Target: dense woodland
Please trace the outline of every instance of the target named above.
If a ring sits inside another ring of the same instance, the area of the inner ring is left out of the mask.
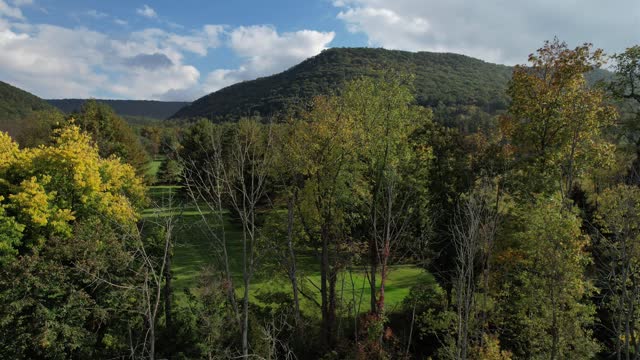
[[[134,100],[121,100],[98,99],[98,101],[107,105],[113,109],[117,114],[128,119],[143,118],[164,120],[170,117],[183,107],[190,104],[188,102],[170,101]],[[87,100],[83,99],[51,99],[46,101],[65,113],[70,114],[79,111]]]
[[[183,110],[189,119],[129,124],[104,102],[88,101],[71,114],[64,114],[15,89],[6,104],[27,104],[30,110],[9,109],[0,115],[20,124],[0,133],[0,359],[383,359],[640,359],[640,352],[640,148],[640,46],[631,46],[622,54],[607,55],[588,43],[574,48],[556,39],[544,43],[524,64],[510,68],[451,54],[408,53],[373,49],[328,50],[282,74],[232,86],[194,102]],[[338,58],[345,68],[324,66],[330,58]],[[199,108],[217,112],[212,119]]]
[[[308,105],[305,100],[320,95],[327,95],[344,85],[347,81],[362,77],[379,77],[382,70],[413,74],[412,90],[417,104],[425,106],[475,106],[489,112],[506,108],[507,98],[504,91],[510,78],[512,69],[507,66],[493,64],[462,55],[448,53],[412,52],[365,48],[335,48],[326,50],[314,57],[310,58],[282,73],[236,84],[228,87],[197,100],[177,112],[172,118],[193,118],[202,117],[214,120],[233,120],[257,114],[265,116],[274,116]]]

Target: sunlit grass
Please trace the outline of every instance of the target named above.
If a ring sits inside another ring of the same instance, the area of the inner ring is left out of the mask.
[[[180,221],[175,239],[174,254],[172,263],[174,292],[178,303],[183,301],[185,289],[195,289],[198,285],[198,280],[202,270],[206,267],[221,263],[215,236],[208,232],[203,218],[197,208],[175,195],[180,189],[174,186],[155,186],[150,189],[150,195],[160,207],[148,209],[144,212],[143,217],[164,216],[178,216]],[[352,311],[364,312],[369,309],[370,289],[367,277],[362,267],[350,267],[341,272],[336,285],[337,291],[345,312]],[[413,285],[426,282],[431,283],[435,281],[432,275],[415,266],[409,265],[399,265],[391,267],[385,290],[386,307],[391,312],[401,304]],[[266,298],[261,296],[276,293],[292,294],[292,287],[285,273],[278,268],[277,259],[261,259],[269,264],[254,275],[251,285],[251,296],[254,303],[264,305],[258,298]],[[239,225],[231,221],[228,212],[223,215],[225,235],[228,242],[229,260],[238,296],[242,294],[242,233]],[[305,294],[319,302],[321,297],[315,286],[320,284],[319,262],[314,251],[308,249],[297,253],[297,264],[299,272],[299,283]],[[319,316],[319,310],[313,300],[301,296],[301,309],[309,316]],[[163,200],[170,194],[174,194],[174,207],[163,206]],[[214,232],[219,233],[219,226]],[[180,202],[187,205],[178,206]]]

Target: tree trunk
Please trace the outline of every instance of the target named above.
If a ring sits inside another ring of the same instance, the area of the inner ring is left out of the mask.
[[[166,260],[165,277],[164,297],[165,299],[165,317],[167,332],[169,333],[169,337],[172,338],[173,336],[173,330],[172,307],[172,276],[171,272],[172,262],[171,264],[172,258],[170,253]]]
[[[296,261],[293,243],[293,232],[294,212],[295,192],[288,200],[288,220],[287,227],[289,256],[290,260],[289,275],[292,286],[294,301],[294,314],[297,326],[301,326],[300,317],[299,292],[298,291]]]
[[[322,329],[322,341],[325,347],[329,349],[330,343],[330,334],[331,328],[330,324],[328,300],[328,290],[327,285],[328,279],[329,265],[328,232],[325,225],[323,227],[321,233],[322,242],[320,271],[321,269],[321,280],[320,289],[321,295]]]
[[[551,330],[552,342],[551,349],[550,360],[556,360],[558,355],[559,339],[559,332],[557,314],[557,307],[555,290],[552,288],[551,292],[552,302],[552,325]]]
[[[329,289],[328,298],[329,302],[328,309],[328,322],[327,326],[328,334],[328,343],[331,349],[333,349],[335,345],[336,333],[336,305],[337,307],[336,290],[337,278],[338,272],[335,267],[329,271]]]
[[[243,276],[244,288],[243,295],[242,328],[242,348],[243,358],[247,359],[249,355],[248,332],[249,311],[248,307],[249,303],[249,296],[250,288],[249,290],[250,283],[249,264],[248,243],[247,232],[245,229],[243,232]]]
[[[376,314],[378,308],[377,304],[376,283],[377,268],[378,262],[378,257],[377,244],[374,233],[371,237],[369,242],[370,264],[370,277],[369,281],[370,285],[370,305],[372,314]]]

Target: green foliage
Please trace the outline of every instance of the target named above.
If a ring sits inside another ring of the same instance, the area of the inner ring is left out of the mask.
[[[603,129],[612,124],[617,114],[614,108],[607,104],[605,94],[601,89],[588,87],[584,74],[601,66],[604,60],[602,50],[591,50],[591,45],[587,44],[571,49],[557,39],[547,43],[529,58],[530,66],[520,65],[515,67],[513,78],[510,83],[508,93],[512,100],[509,110],[509,116],[503,123],[503,129],[511,138],[524,180],[520,186],[526,190],[535,192],[560,190],[564,196],[572,191],[576,181],[590,164],[606,162],[612,148],[599,138]],[[532,182],[529,173],[539,174]]]
[[[183,168],[179,161],[170,158],[163,161],[159,169],[158,174],[158,181],[165,184],[176,184],[180,183],[183,179]]]
[[[140,123],[146,121],[152,121],[165,120],[182,108],[190,104],[189,102],[169,101],[137,100],[119,100],[97,99],[93,100],[83,99],[56,99],[45,101],[68,115],[79,111],[90,101],[96,101],[112,108],[117,115],[131,121],[131,123]]]
[[[136,308],[139,298],[124,287],[112,287],[96,279],[107,278],[113,283],[131,280],[129,264],[133,261],[130,251],[139,211],[145,200],[145,189],[131,166],[122,164],[118,159],[102,159],[87,134],[81,133],[77,125],[57,130],[51,145],[21,149],[5,134],[0,132],[0,149],[4,150],[0,160],[0,224],[3,231],[0,240],[0,337],[0,358],[93,358],[120,352],[126,343],[124,339],[128,325],[136,326],[134,318],[126,314]]]
[[[50,140],[54,130],[65,123],[65,119],[61,112],[49,110],[44,110],[40,111],[34,112],[24,118],[20,131],[16,133],[14,137],[21,146],[30,147],[34,147],[45,144]]]
[[[0,131],[7,132],[25,146],[39,145],[49,138],[51,126],[55,125],[56,122],[61,121],[62,114],[45,101],[32,94],[0,81]]]
[[[381,70],[390,70],[415,74],[414,95],[419,105],[434,106],[440,103],[447,105],[475,105],[487,110],[504,109],[507,103],[504,91],[511,74],[511,67],[492,64],[461,55],[421,52],[416,53],[380,49],[360,48],[333,48],[325,51],[279,74],[233,85],[199,99],[176,113],[172,118],[189,118],[206,117],[212,119],[236,119],[257,114],[264,116],[270,116],[284,111],[288,108],[303,105],[315,96],[331,94],[350,80],[366,77],[378,77]]]
[[[586,266],[591,263],[590,255],[584,251],[590,238],[582,233],[580,220],[575,212],[568,209],[557,196],[549,197],[537,196],[535,203],[523,205],[515,211],[514,230],[509,232],[511,239],[502,243],[510,245],[501,249],[497,257],[498,272],[499,276],[497,298],[500,337],[517,356],[525,356],[535,359],[562,358],[573,356],[580,358],[592,358],[599,348],[592,334],[595,308],[589,300],[595,289],[585,275]]]
[[[613,132],[621,146],[623,148],[635,158],[633,163],[629,168],[628,177],[637,184],[640,180],[640,66],[640,46],[636,45],[628,48],[622,53],[615,55],[613,58],[615,62],[615,74],[609,85],[609,89],[617,101],[621,111],[620,126]]]
[[[606,335],[610,340],[610,347],[622,356],[631,356],[635,351],[637,341],[635,334],[638,330],[638,322],[634,310],[640,303],[640,298],[636,290],[640,275],[640,190],[635,186],[620,184],[614,187],[604,190],[597,198],[598,207],[595,219],[602,229],[602,235],[598,244],[599,257],[601,262],[602,275],[598,278],[602,293],[602,301],[601,306],[602,312],[611,315],[604,320],[608,323]]]
[[[134,167],[139,175],[144,175],[149,161],[148,156],[136,135],[123,119],[118,116],[109,106],[95,101],[91,100],[84,103],[82,107],[78,113],[74,113],[71,117],[80,126],[82,130],[90,134],[98,146],[100,156],[107,157],[114,155],[120,158]]]

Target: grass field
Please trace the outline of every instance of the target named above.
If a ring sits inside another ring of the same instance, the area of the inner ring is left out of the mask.
[[[205,227],[201,216],[194,206],[188,204],[180,208],[160,208],[160,217],[171,214],[179,216],[179,229],[176,235],[173,261],[174,283],[174,292],[178,297],[179,304],[184,290],[196,288],[200,271],[206,266],[217,263],[216,251],[211,237],[206,234]],[[432,275],[415,266],[403,265],[401,266],[392,266],[385,289],[387,309],[392,312],[408,294],[413,285],[423,282],[435,282]],[[368,281],[362,268],[350,268],[340,274],[337,285],[338,294],[342,296],[342,302],[363,312],[368,309],[370,299]],[[266,259],[265,265],[254,277],[251,285],[252,302],[263,305],[258,299],[273,293],[292,293],[291,285],[283,271],[279,273],[277,261]],[[297,254],[297,264],[299,272],[299,282],[307,294],[314,296],[319,303],[319,294],[314,284],[320,284],[320,275],[318,262],[313,251],[310,249]],[[240,296],[242,279],[242,253],[241,230],[237,224],[233,223],[225,216],[225,231],[229,244],[229,253],[234,282]],[[151,188],[151,197],[158,200],[177,188],[168,186],[156,186]],[[302,310],[309,316],[319,316],[319,311],[311,300],[302,298],[301,303]],[[143,216],[153,216],[154,210],[146,210]]]

